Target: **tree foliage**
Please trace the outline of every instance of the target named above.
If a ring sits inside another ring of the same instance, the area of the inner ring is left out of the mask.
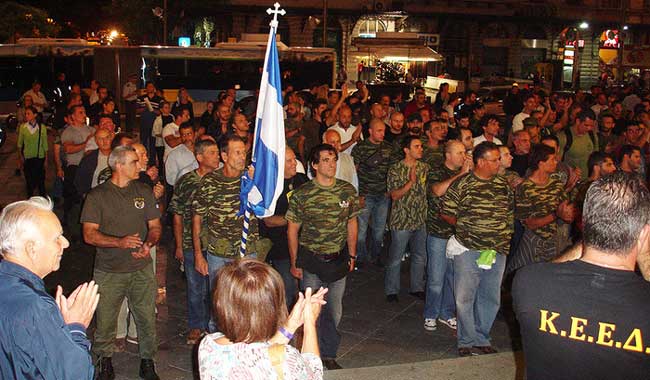
[[[49,18],[48,14],[45,10],[11,1],[4,1],[0,3],[0,42],[13,42],[14,38],[19,37],[55,37],[60,28]]]

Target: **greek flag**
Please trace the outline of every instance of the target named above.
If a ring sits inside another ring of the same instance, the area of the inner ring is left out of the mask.
[[[283,191],[284,179],[285,142],[284,121],[278,52],[276,42],[277,21],[271,23],[257,107],[254,137],[252,164],[255,169],[253,181],[249,178],[247,172],[242,180],[240,196],[241,201],[240,214],[245,212],[247,208],[260,218],[272,216],[275,210],[277,200]]]

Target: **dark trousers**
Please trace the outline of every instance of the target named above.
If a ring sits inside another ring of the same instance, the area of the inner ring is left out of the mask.
[[[135,129],[136,125],[136,117],[137,101],[125,101],[125,111],[126,115],[125,126],[127,132],[131,132]]]
[[[34,194],[34,189],[38,187],[38,192],[40,196],[46,196],[45,185],[45,158],[30,158],[24,160],[24,174],[26,182],[27,196],[31,198]]]

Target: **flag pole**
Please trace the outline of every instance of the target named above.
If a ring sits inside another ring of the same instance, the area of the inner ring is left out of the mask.
[[[277,49],[275,42],[275,36],[277,32],[278,22],[277,15],[285,15],[286,13],[285,9],[280,9],[280,4],[276,1],[274,4],[274,9],[268,8],[266,12],[270,15],[273,14],[273,18],[270,23],[269,42],[267,45],[267,50],[265,54],[264,71],[266,71],[269,59],[271,55],[270,49],[273,48]],[[247,240],[249,231],[250,219],[252,209],[250,201],[247,198],[244,213],[242,235],[240,249],[240,256],[244,258],[247,248]],[[256,157],[256,152],[257,138],[260,132],[261,125],[257,123],[254,133],[253,144],[252,164],[255,169]],[[277,52],[276,50],[275,55],[277,60]],[[258,109],[260,106],[259,101],[258,103]],[[274,44],[270,44],[272,40]]]

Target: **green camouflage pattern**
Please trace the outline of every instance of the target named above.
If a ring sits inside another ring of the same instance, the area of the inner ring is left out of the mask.
[[[437,168],[444,165],[445,155],[445,147],[443,143],[440,143],[437,148],[435,148],[428,146],[428,142],[423,142],[423,156],[421,160],[426,163],[432,168]]]
[[[392,201],[389,225],[390,230],[416,230],[424,226],[426,222],[427,210],[427,176],[430,168],[428,164],[418,161],[416,163],[416,173],[417,181],[402,198]],[[409,180],[409,176],[410,168],[402,161],[400,161],[389,168],[387,179],[387,188],[388,192],[402,188]]]
[[[311,251],[320,254],[331,254],[339,251],[345,246],[347,238],[347,224],[348,220],[356,217],[360,212],[358,199],[355,188],[349,183],[341,180],[336,180],[332,186],[326,187],[318,184],[315,179],[288,193],[289,203],[285,218],[294,223],[301,224],[301,230],[298,243]]]
[[[185,174],[177,181],[169,207],[169,212],[182,216],[182,226],[183,228],[182,241],[183,250],[193,250],[192,233],[192,201],[196,190],[198,189],[201,178],[195,169],[190,172]]]
[[[516,195],[515,218],[522,221],[528,218],[540,218],[555,213],[560,203],[568,199],[568,195],[564,189],[562,183],[558,180],[550,178],[548,183],[544,186],[540,186],[536,184],[529,179],[524,180],[519,186],[516,191]],[[541,238],[546,240],[554,238],[557,228],[557,224],[555,221],[533,231],[537,235]]]
[[[428,190],[427,195],[428,203],[427,218],[426,223],[427,229],[427,233],[436,237],[443,239],[449,239],[454,233],[454,226],[443,220],[440,216],[441,198],[434,195],[431,189],[431,186],[436,183],[442,182],[458,174],[460,170],[451,170],[444,164],[440,166],[429,170],[428,179]]]
[[[373,144],[369,139],[365,139],[356,144],[352,150],[351,154],[357,167],[357,173],[359,180],[359,193],[361,196],[370,195],[382,195],[387,193],[386,180],[389,167],[396,161],[393,145],[383,140],[380,144]]]
[[[202,217],[201,235],[202,243],[202,249],[213,255],[223,257],[232,257],[238,255],[241,240],[243,224],[243,216],[237,217],[240,206],[239,198],[241,177],[231,178],[224,176],[222,168],[213,171],[203,177],[193,198],[192,205],[192,213]],[[251,214],[249,228],[247,253],[254,253],[254,247],[258,238],[258,219]]]
[[[472,172],[453,183],[442,198],[441,213],[457,218],[455,235],[459,242],[469,249],[476,250],[484,250],[493,249],[502,254],[508,254],[511,236],[514,230],[514,194],[505,177],[498,175],[489,180],[480,179]]]

